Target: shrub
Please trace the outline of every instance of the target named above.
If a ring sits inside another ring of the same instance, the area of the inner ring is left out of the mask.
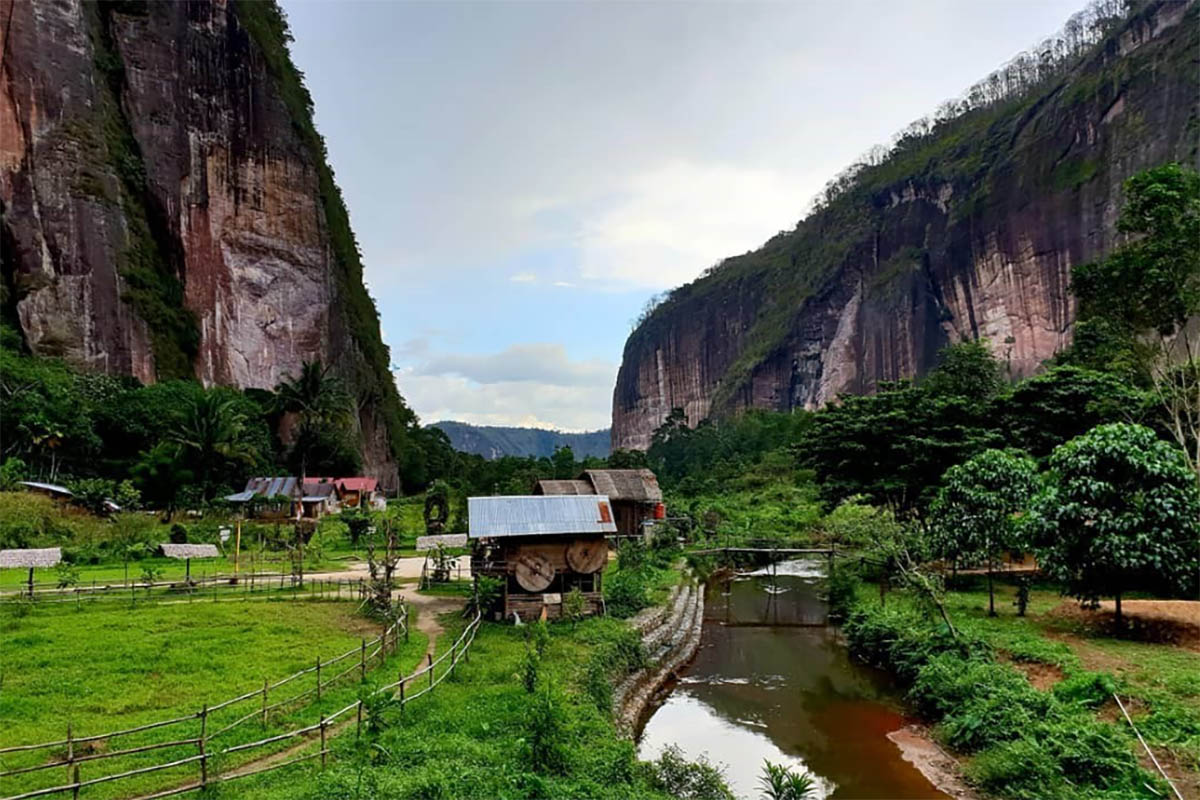
[[[1097,673],[1084,671],[1073,675],[1054,686],[1053,693],[1056,698],[1067,705],[1073,705],[1085,708],[1096,708],[1110,699],[1116,691],[1116,683],[1112,676],[1105,673]]]
[[[650,767],[650,781],[658,790],[681,800],[733,800],[734,796],[726,784],[721,768],[710,763],[705,756],[690,762],[676,745],[668,745]]]
[[[650,604],[648,580],[641,570],[621,569],[604,583],[604,591],[608,613],[619,618],[630,617]]]
[[[552,684],[546,684],[532,698],[527,716],[527,730],[526,743],[530,765],[534,771],[545,774],[565,774],[567,766],[567,756],[564,740],[566,736],[566,716],[560,691]]]
[[[860,582],[857,571],[853,565],[849,563],[844,562],[835,564],[832,570],[825,578],[825,595],[829,610],[829,620],[836,622],[846,618],[854,602]]]
[[[0,491],[11,491],[17,488],[20,481],[25,480],[28,473],[26,463],[18,457],[10,457],[0,464]]]

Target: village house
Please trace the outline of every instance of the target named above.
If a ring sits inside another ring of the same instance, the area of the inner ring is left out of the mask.
[[[557,496],[602,495],[608,498],[614,510],[617,536],[647,536],[654,521],[663,519],[665,515],[662,493],[655,475],[650,469],[594,469],[585,471],[575,480],[539,480],[534,489],[534,495]]]
[[[378,479],[366,477],[309,477],[302,479],[292,476],[256,477],[248,480],[244,490],[225,497],[228,502],[244,505],[248,515],[261,520],[318,519],[330,513],[336,513],[345,508],[358,508],[379,509],[387,505],[378,488]]]
[[[559,495],[554,496],[517,496],[473,497],[468,499],[469,537],[473,545],[472,574],[497,578],[502,582],[502,595],[494,611],[503,618],[529,620],[541,618],[555,619],[564,616],[563,598],[575,588],[583,594],[585,614],[603,613],[602,572],[608,560],[608,547],[605,537],[617,531],[608,497],[596,495],[580,496]]]

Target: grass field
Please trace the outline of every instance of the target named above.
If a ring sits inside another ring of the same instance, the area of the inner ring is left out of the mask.
[[[26,612],[0,606],[0,746],[64,739],[68,721],[76,738],[197,712],[203,703],[213,704],[262,687],[264,679],[274,681],[359,646],[362,639],[378,636],[382,626],[354,613],[354,603],[251,601],[239,603],[181,603],[132,608],[103,604],[59,607],[37,606]],[[354,673],[324,693],[320,707],[301,704],[271,720],[265,731],[284,731],[314,722],[319,714],[352,702],[359,691]],[[119,797],[181,783],[196,775],[194,765],[85,789],[84,798]],[[82,766],[83,780],[194,754],[196,748],[189,746],[115,758]],[[98,743],[101,748],[118,749],[197,736],[198,722],[192,721]],[[64,768],[0,779],[0,795],[67,782]],[[411,669],[425,652],[425,637],[416,631],[376,676],[394,680],[397,669]],[[11,769],[62,757],[64,753],[49,750],[0,756],[0,768]],[[219,744],[227,746],[264,736],[264,728],[255,720],[230,732]],[[234,706],[210,719],[209,733],[255,707],[256,700]],[[315,679],[307,677],[279,690],[278,699],[313,687]],[[262,750],[241,754],[240,761],[262,756]],[[359,659],[352,657],[338,667],[355,664]],[[224,767],[239,762],[231,756]]]

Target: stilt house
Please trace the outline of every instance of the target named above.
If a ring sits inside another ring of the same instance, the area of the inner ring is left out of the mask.
[[[472,573],[497,578],[503,582],[502,597],[494,611],[508,620],[516,614],[523,620],[538,619],[544,614],[549,620],[563,616],[563,598],[572,589],[580,589],[586,601],[585,614],[603,613],[602,574],[608,558],[607,536],[617,531],[610,500],[604,495],[510,496],[468,498],[469,538],[473,546]]]
[[[584,471],[576,480],[540,480],[534,488],[534,495],[563,496],[599,495],[608,497],[613,509],[618,536],[641,536],[646,534],[646,522],[665,518],[663,496],[655,475],[650,469],[594,469]]]

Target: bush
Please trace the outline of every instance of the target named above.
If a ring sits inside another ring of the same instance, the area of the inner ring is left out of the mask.
[[[731,800],[735,797],[727,786],[721,769],[710,763],[703,755],[695,761],[689,761],[677,746],[669,744],[650,766],[650,781],[658,790],[681,800]]]
[[[1112,676],[1104,673],[1079,672],[1060,682],[1053,689],[1054,696],[1063,703],[1089,709],[1098,707],[1110,699],[1116,691],[1116,683]]]
[[[561,695],[557,687],[549,684],[542,687],[532,699],[527,717],[527,730],[526,743],[530,765],[534,771],[545,774],[565,774],[567,767],[567,754],[564,742],[566,735],[566,716]]]
[[[833,569],[825,578],[825,597],[829,610],[829,619],[834,622],[844,620],[849,613],[856,597],[858,588],[861,582],[854,565],[846,562],[835,563]]]
[[[28,473],[28,469],[24,461],[16,457],[10,457],[0,464],[0,491],[11,491],[17,489],[20,481],[25,480]]]
[[[627,618],[650,605],[649,592],[649,583],[646,576],[641,570],[621,569],[604,582],[604,591],[608,613],[619,618]]]

